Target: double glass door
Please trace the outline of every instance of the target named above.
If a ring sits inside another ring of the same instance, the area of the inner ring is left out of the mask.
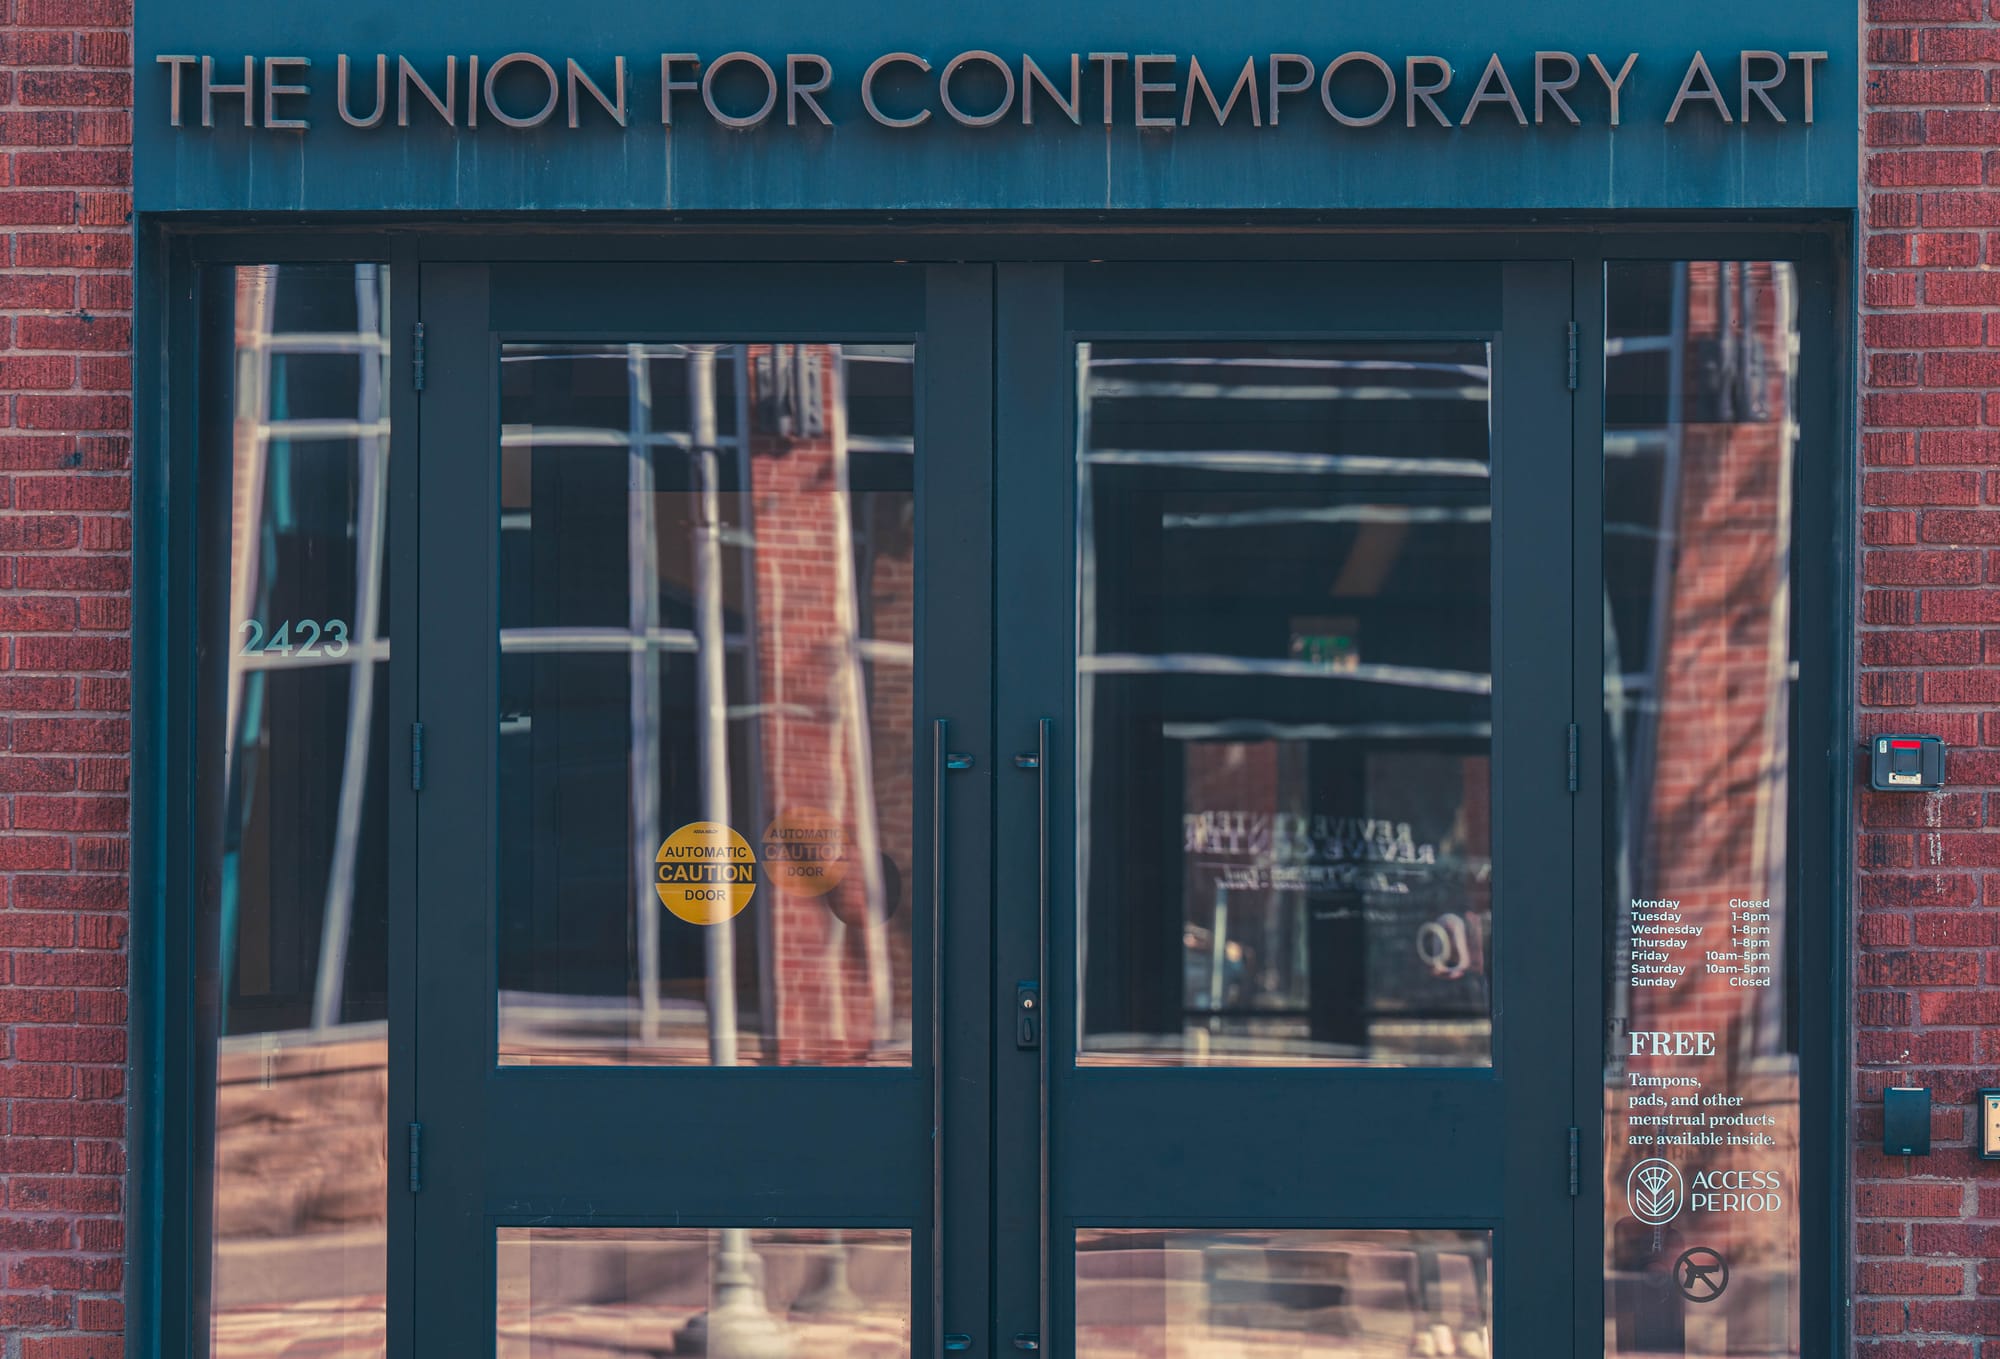
[[[1559,353],[1571,306],[1568,264],[424,265],[419,293],[428,349],[419,430],[417,708],[421,727],[408,1344],[416,1355],[785,1357],[1555,1355],[1575,1343],[1577,1055],[1572,931],[1570,398]]]

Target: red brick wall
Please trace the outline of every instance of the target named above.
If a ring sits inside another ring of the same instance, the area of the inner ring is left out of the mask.
[[[2000,1163],[1980,1163],[1969,1148],[1974,1091],[2000,1083],[2000,752],[2000,483],[2000,269],[2000,18],[1988,0],[1865,0],[1868,50],[1863,305],[1863,479],[1858,740],[1891,729],[1941,733],[1952,746],[1948,791],[1935,796],[1861,794],[1856,924],[1853,1288],[1856,1353],[1876,1359],[1973,1359],[2000,1329]],[[1899,1083],[1931,1085],[1935,1094],[1934,1151],[1928,1158],[1886,1158],[1880,1153],[1881,1089]]]
[[[131,440],[130,0],[0,0],[0,237],[7,267],[0,275],[0,1352],[8,1359],[110,1359],[122,1349],[125,1155],[130,570],[129,473]]]

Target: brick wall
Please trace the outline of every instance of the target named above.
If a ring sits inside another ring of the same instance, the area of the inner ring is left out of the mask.
[[[1970,1150],[1974,1091],[2000,1082],[2000,747],[2000,445],[2000,223],[2000,5],[1980,0],[1865,0],[1868,52],[1863,304],[1863,486],[1858,739],[1893,728],[1942,734],[1953,747],[1947,792],[1927,797],[1861,794],[1856,909],[1856,1060],[1853,1127],[1855,1352],[1873,1359],[1970,1359],[1999,1353],[2000,1307],[2000,1163],[1979,1163]],[[1932,1086],[1937,1102],[1932,1156],[1905,1160],[1880,1155],[1881,1089],[1900,1082]]]
[[[122,1350],[128,820],[130,347],[130,0],[0,0],[0,235],[7,268],[0,272],[0,1355],[7,1359],[110,1359]]]

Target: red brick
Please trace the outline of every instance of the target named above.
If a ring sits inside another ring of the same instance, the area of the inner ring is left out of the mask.
[[[1864,317],[1862,324],[1866,343],[1873,348],[1922,349],[1975,346],[1982,343],[1986,335],[1984,318],[1977,312],[1926,312],[1901,315],[1872,315]]]
[[[133,6],[131,0],[16,0],[16,21],[25,26],[76,28],[127,28],[132,24]]]
[[[125,638],[36,636],[18,638],[15,643],[16,669],[32,671],[116,671],[126,669],[130,663],[130,642]]]
[[[2000,946],[2000,910],[1977,912],[1920,912],[1913,917],[1916,944],[1928,947]]]
[[[1931,550],[1879,549],[1864,553],[1864,578],[1870,585],[1976,585],[1982,578],[1980,558],[1976,552]]]
[[[21,72],[17,81],[17,98],[22,105],[62,107],[130,107],[132,91],[131,75],[123,71],[58,70]],[[109,179],[47,180],[39,182],[70,183],[129,182],[129,172],[122,177]]]
[[[2000,275],[1983,271],[1942,269],[1929,271],[1923,275],[1924,283],[1923,296],[1926,304],[1944,306],[1991,306],[2000,301]]]
[[[15,483],[15,508],[22,510],[122,510],[129,506],[129,481],[121,476],[23,477]],[[103,402],[108,398],[75,398],[80,401]],[[129,418],[129,402],[124,402],[124,413]]]
[[[1918,68],[1910,69],[1886,68],[1877,70],[1869,83],[1867,98],[1869,105],[1971,105],[1986,102],[1987,88],[1983,73],[1974,70]]]
[[[1907,431],[1871,431],[1864,434],[1862,442],[1863,462],[1869,466],[1911,466],[1916,463],[1917,434]]]
[[[1927,354],[1922,363],[1924,385],[1928,387],[1988,387],[2000,385],[2000,351],[1947,351]],[[1933,273],[1927,276],[1926,291],[1946,291],[1953,294],[1956,302],[1971,302],[1975,293],[1990,293],[1993,303],[2000,303],[2000,274]],[[1965,285],[1976,281],[1977,287]]]
[[[78,36],[76,55],[80,64],[95,67],[130,67],[133,50],[131,36],[125,32],[116,30],[82,32]]]
[[[1900,1334],[1906,1330],[1904,1304],[1897,1302],[1875,1302],[1860,1300],[1852,1305],[1853,1331],[1857,1336],[1867,1336]]]
[[[1902,1224],[1875,1222],[1857,1223],[1855,1234],[1855,1249],[1858,1254],[1879,1256],[1902,1255],[1908,1252],[1911,1228]]]
[[[125,911],[128,903],[127,881],[117,875],[72,875],[21,874],[11,884],[14,909],[42,910]]]
[[[1954,791],[1917,795],[1866,791],[1861,795],[1860,808],[1863,824],[1870,827],[1953,828],[1978,828],[1983,822],[1980,793],[1965,791]]]
[[[1878,153],[1867,158],[1866,172],[1868,183],[1891,187],[1950,185],[1978,186],[1984,179],[1983,157],[1979,152],[1927,150],[1923,151]]]
[[[18,1135],[52,1136],[123,1137],[125,1125],[124,1109],[119,1104],[105,1102],[83,1103],[68,1101],[33,1101],[22,1099],[14,1103],[15,1131]]]
[[[97,233],[69,232],[60,234],[23,234],[15,237],[15,262],[17,266],[36,268],[130,268],[132,261],[132,241],[129,233]]]
[[[1868,225],[1875,228],[1915,227],[1921,223],[1921,203],[1918,195],[1905,193],[1875,192],[1868,195]]]
[[[129,562],[121,557],[22,557],[17,560],[17,588],[24,589],[73,592],[90,591],[122,591],[130,588]]]
[[[1950,426],[1977,426],[1981,420],[1981,403],[1974,393],[1877,393],[1863,398],[1864,419],[1872,425],[1929,427]]]
[[[1927,1300],[1912,1302],[1910,1306],[1910,1329],[1919,1332],[1990,1335],[2000,1334],[2000,1299],[1982,1300]]]
[[[1858,887],[1858,899],[1864,907],[1906,909],[1912,907],[1940,908],[1971,905],[1977,898],[1975,880],[1967,875],[1926,873],[1921,875],[1872,874],[1863,878]]]
[[[1931,1264],[1918,1261],[1884,1262],[1863,1261],[1856,1269],[1856,1284],[1863,1292],[1904,1296],[1932,1295],[1957,1297],[1966,1288],[1966,1268],[1962,1265]]]
[[[2000,62],[2000,32],[1988,27],[1953,28],[1927,28],[1920,33],[1920,61],[1943,65]]]
[[[75,113],[55,110],[0,111],[0,141],[17,148],[36,147],[60,147],[74,144],[77,133],[77,121]],[[50,35],[67,47],[67,35]]]
[[[22,316],[17,325],[17,344],[23,349],[127,351],[132,345],[132,335],[129,319],[122,317],[101,317],[83,313],[59,316]]]
[[[1897,545],[1914,545],[1918,539],[1918,515],[1909,511],[1890,511],[1886,512],[1865,512],[1862,517],[1862,540],[1865,544],[1878,546]],[[1886,662],[1866,662],[1873,664]]]
[[[1977,20],[1981,17],[1981,0],[1867,0],[1864,10],[1868,23],[1888,23],[1961,22]]]
[[[1910,1021],[1911,1005],[1909,995],[1902,993],[1876,992],[1863,991],[1855,994],[1855,1020],[1860,1025],[1907,1025]]]
[[[1864,954],[1857,959],[1857,974],[1864,986],[1972,986],[1978,983],[1977,955],[1968,952],[1883,951]],[[1991,839],[1996,847],[1996,857],[1992,862],[2000,863],[2000,835],[1944,835],[1943,841]]]
[[[1871,63],[1912,63],[1918,59],[1918,30],[1913,28],[1875,27],[1868,30],[1866,37],[1866,58]]]
[[[63,308],[73,305],[76,296],[75,277],[66,275],[14,273],[0,276],[0,308],[13,309],[36,308]],[[10,199],[18,196],[0,194],[0,222],[4,222]],[[45,196],[73,204],[73,200],[62,194]],[[23,195],[17,197],[42,197],[42,195]]]
[[[1857,1216],[1865,1218],[1887,1217],[1898,1218],[1954,1218],[1962,1213],[1967,1195],[1965,1187],[1958,1184],[1902,1183],[1861,1183],[1854,1186],[1854,1203]]]
[[[1913,353],[1879,353],[1869,356],[1867,382],[1870,387],[1913,387],[1919,385],[1922,379],[1923,357]]]
[[[15,799],[15,825],[22,830],[61,830],[65,831],[120,830],[126,828],[126,800],[122,798],[46,797],[23,797]]]
[[[1981,503],[1979,474],[1966,472],[1929,471],[1925,472],[1877,472],[1867,474],[1863,480],[1863,501],[1870,505],[1976,505]]]
[[[2000,193],[1988,192],[1930,192],[1920,195],[1919,219],[1926,228],[2000,225]],[[1942,75],[1948,73],[1921,73]]]
[[[64,390],[75,383],[76,362],[69,354],[19,357],[0,357],[0,390]]]
[[[118,1337],[102,1336],[74,1336],[70,1337],[24,1337],[21,1342],[21,1359],[123,1359],[123,1343]]]
[[[1915,274],[1875,272],[1865,276],[1863,286],[1863,303],[1869,307],[1909,307],[1919,302],[1919,278]]]
[[[1922,620],[1927,624],[2000,622],[2000,592],[1985,590],[1928,590],[1923,593],[1921,605]]]
[[[1866,145],[1876,148],[1895,146],[1917,146],[1925,144],[1924,114],[1915,110],[1870,111],[1866,118]]]
[[[1970,631],[1927,630],[1920,632],[1868,632],[1860,637],[1860,653],[1862,665],[1877,666],[1970,665],[1979,663],[1983,650],[1979,633]]]
[[[0,1329],[50,1328],[68,1325],[71,1319],[71,1299],[65,1295],[49,1293],[0,1293]]]
[[[97,430],[129,428],[133,409],[129,397],[105,395],[70,396],[37,395],[16,397],[16,420],[25,429]],[[1908,397],[1912,401],[1926,398]]]
[[[1983,464],[2000,463],[2000,430],[1954,430],[1922,431],[1918,436],[1918,461],[1927,464]],[[1932,354],[1933,360],[1945,356]]]
[[[130,723],[124,719],[102,718],[23,718],[12,721],[13,748],[17,752],[122,753],[130,749]]]

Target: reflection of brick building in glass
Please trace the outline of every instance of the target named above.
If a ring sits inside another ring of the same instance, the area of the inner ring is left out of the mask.
[[[909,1061],[913,778],[914,508],[907,443],[863,459],[901,459],[901,477],[855,486],[843,398],[842,356],[836,346],[779,346],[774,363],[757,361],[772,346],[752,346],[752,410],[776,410],[781,402],[757,390],[757,382],[773,383],[787,357],[796,372],[815,362],[825,374],[822,414],[773,422],[822,430],[798,435],[753,421],[747,536],[755,543],[757,687],[768,700],[759,721],[766,803],[773,819],[816,809],[838,830],[845,855],[839,881],[829,892],[809,896],[792,892],[767,854],[762,879],[774,959],[776,1063],[789,1064]],[[899,365],[908,392],[908,355],[880,355],[872,366]],[[908,410],[898,434],[869,438],[872,448],[907,435]]]
[[[912,519],[910,351],[819,346],[520,346],[503,351],[502,773],[499,806],[508,861],[499,907],[503,1063],[840,1064],[909,1062],[909,914],[899,901],[910,875]],[[836,832],[839,868],[830,891],[794,891],[766,851],[749,908],[729,922],[698,927],[661,910],[651,882],[653,853],[676,826],[722,821],[761,851],[814,826]]]
[[[1607,710],[1612,801],[1606,807],[1607,982],[1606,1151],[1607,1304],[1616,1354],[1798,1353],[1798,1066],[1788,942],[1796,907],[1787,894],[1791,657],[1790,572],[1796,298],[1789,265],[1709,263],[1614,266],[1610,271],[1606,450]],[[1686,1304],[1670,1276],[1682,1251],[1697,1243],[1724,1252],[1733,1272],[1728,1297],[1713,1307]],[[1677,1168],[1682,1203],[1657,1226],[1634,1213],[1627,1180],[1650,1157]]]

